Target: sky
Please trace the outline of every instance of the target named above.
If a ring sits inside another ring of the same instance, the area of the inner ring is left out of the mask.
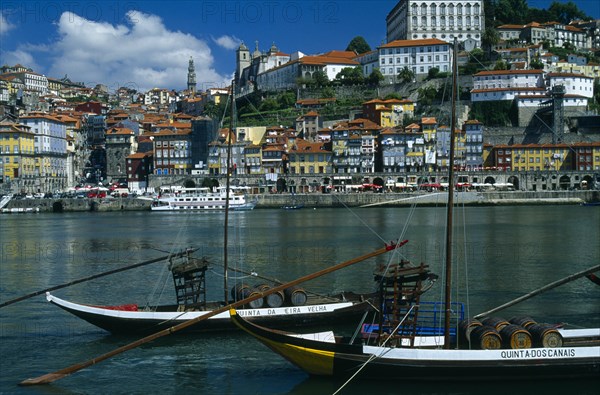
[[[344,50],[353,37],[362,36],[373,49],[385,41],[385,17],[398,0],[221,0],[113,1],[109,0],[21,1],[1,0],[0,5],[0,65],[21,64],[49,77],[62,78],[66,75],[73,81],[92,87],[98,84],[105,84],[111,92],[122,86],[127,86],[142,92],[156,87],[179,90],[186,88],[188,62],[191,56],[194,60],[198,90],[229,85],[235,70],[235,51],[242,41],[252,52],[257,44],[260,51],[267,51],[274,43],[281,52],[291,54],[297,51],[307,54],[323,53],[332,50]],[[575,0],[578,7],[592,17],[600,19],[600,0]],[[530,7],[547,8],[553,0],[528,0]]]

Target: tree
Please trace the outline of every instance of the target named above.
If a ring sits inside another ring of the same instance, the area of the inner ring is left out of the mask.
[[[400,72],[398,75],[399,80],[406,83],[407,82],[411,82],[415,78],[415,74],[412,70],[405,66]]]
[[[290,91],[288,91],[280,94],[277,100],[279,102],[280,106],[282,109],[289,108],[294,106],[296,101],[296,96],[294,92]]]
[[[491,54],[492,50],[500,41],[500,36],[498,32],[495,28],[487,26],[484,31],[482,35],[482,47],[487,51],[488,59],[491,58]]]
[[[428,78],[431,79],[435,78],[438,76],[439,72],[439,68],[437,67],[432,67],[428,72]]]
[[[507,70],[508,68],[508,67],[507,63],[503,60],[502,61],[501,59],[497,61],[494,67],[494,70]]]
[[[553,1],[549,8],[549,12],[552,17],[557,21],[561,22],[565,24],[569,24],[572,20],[581,19],[586,20],[593,19],[589,17],[577,7],[577,5],[570,1],[567,3],[560,3],[556,1]]]
[[[524,24],[528,22],[527,18],[528,18],[529,7],[528,6],[526,0],[500,0],[496,9],[497,11],[497,18],[502,24],[506,23],[517,24]]]
[[[371,73],[365,80],[366,83],[371,86],[379,86],[382,81],[384,81],[384,77],[379,69],[374,69]]]
[[[540,70],[544,68],[544,65],[537,57],[530,62],[530,66],[533,70],[534,69]]]
[[[314,81],[315,86],[320,87],[325,87],[330,85],[331,83],[326,73],[320,70],[313,73],[312,77]]]
[[[436,96],[437,92],[436,88],[429,86],[430,87],[420,88],[418,91],[418,99],[420,104],[423,105],[431,105]]]
[[[266,98],[261,104],[259,108],[261,112],[273,111],[278,110],[280,106],[276,99],[272,98]]]
[[[371,51],[371,49],[369,45],[366,41],[362,36],[358,36],[354,38],[353,38],[346,48],[346,51],[354,51],[358,54],[366,53]]]
[[[356,85],[364,83],[364,79],[361,67],[357,66],[358,67],[346,67],[341,70],[336,76],[336,80],[340,82],[343,85]]]

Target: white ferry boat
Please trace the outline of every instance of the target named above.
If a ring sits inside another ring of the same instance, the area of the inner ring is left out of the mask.
[[[203,187],[204,188],[183,188],[173,191],[162,193],[158,198],[154,200],[151,206],[151,210],[156,211],[189,210],[207,211],[208,210],[224,210],[226,207],[227,192],[225,187],[217,187],[212,189]],[[248,201],[246,195],[249,188],[245,187],[230,187],[229,194],[229,209],[238,211],[241,210],[252,210],[256,205],[256,201]]]

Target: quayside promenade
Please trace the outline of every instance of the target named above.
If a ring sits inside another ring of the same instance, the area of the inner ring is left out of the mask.
[[[303,194],[277,193],[248,195],[251,200],[257,199],[257,209],[278,209],[289,204],[302,205],[306,208],[322,208],[351,207],[355,208],[384,207],[403,207],[415,204],[419,206],[443,206],[446,201],[446,192],[425,192],[421,191],[402,193],[376,193],[370,192],[348,193],[309,193]],[[457,192],[455,203],[473,206],[568,204],[572,205],[595,202],[600,202],[600,191],[595,190],[575,191],[501,191],[479,192]],[[18,199],[11,200],[5,208],[9,210],[20,211],[32,210],[36,212],[88,212],[131,211],[150,211],[151,200],[131,197],[123,198],[102,198]]]

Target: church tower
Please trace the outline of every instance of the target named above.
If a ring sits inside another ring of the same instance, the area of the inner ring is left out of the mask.
[[[190,57],[188,68],[187,83],[187,89],[193,94],[197,93],[196,92],[196,76],[194,64],[192,57]]]
[[[237,56],[236,63],[236,82],[239,83],[245,68],[249,67],[251,63],[250,52],[243,42],[242,42],[239,47],[236,51]]]

